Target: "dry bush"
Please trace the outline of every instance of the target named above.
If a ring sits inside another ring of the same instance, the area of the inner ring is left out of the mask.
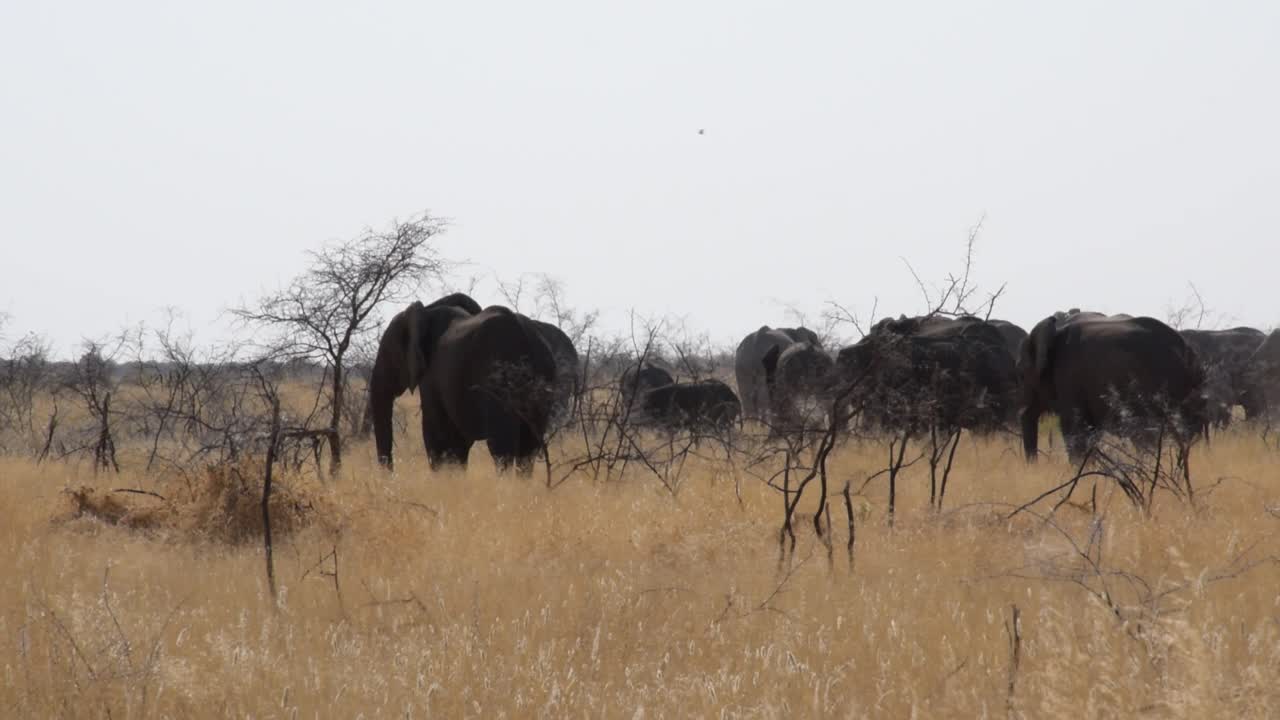
[[[393,476],[377,470],[371,446],[355,445],[336,480],[295,488],[337,523],[300,527],[277,548],[278,603],[271,601],[257,545],[136,531],[123,522],[56,523],[69,488],[110,486],[86,467],[0,459],[0,660],[0,712],[9,717],[524,717],[597,716],[908,717],[1273,717],[1280,712],[1280,635],[1273,618],[1280,572],[1269,558],[1280,526],[1275,456],[1256,436],[1227,435],[1192,458],[1202,488],[1196,505],[1162,500],[1144,513],[1102,482],[1096,493],[1099,515],[1065,504],[1048,524],[1027,513],[1006,520],[1011,507],[1068,478],[1074,469],[1052,459],[1028,468],[1012,441],[963,439],[945,512],[929,511],[927,468],[907,468],[900,479],[896,528],[886,528],[884,484],[867,486],[853,566],[831,561],[805,522],[797,525],[799,549],[786,567],[776,567],[777,493],[756,482],[743,482],[739,500],[723,466],[699,457],[687,462],[681,492],[673,495],[640,474],[597,484],[578,477],[549,492],[541,482],[496,474],[479,446],[466,472],[432,474],[411,436],[398,439],[406,451]],[[865,477],[884,465],[878,448],[851,442],[834,451],[829,470],[838,483]],[[1019,663],[1011,674],[1010,606],[1019,608]],[[1101,574],[1075,559],[1073,546],[1093,540]],[[149,479],[126,468],[120,478],[144,488]],[[1093,593],[1106,584],[1111,605]]]
[[[162,484],[155,490],[114,487],[121,479],[112,477],[108,484],[84,484],[65,490],[66,508],[56,520],[70,522],[87,519],[181,541],[229,544],[260,543],[263,533],[261,510],[263,468],[261,462],[243,461],[236,465],[209,465],[194,480]],[[286,537],[313,525],[335,531],[340,524],[340,516],[315,478],[305,474],[293,473],[285,477],[277,476],[270,499],[273,534]]]

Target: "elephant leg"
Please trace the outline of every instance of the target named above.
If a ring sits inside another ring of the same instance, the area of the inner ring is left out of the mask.
[[[1059,423],[1068,457],[1071,463],[1078,464],[1082,461],[1091,444],[1091,435],[1089,427],[1080,416],[1080,412],[1075,410],[1059,413]]]
[[[470,399],[479,406],[483,423],[486,444],[499,471],[505,471],[514,465],[523,474],[531,473],[534,459],[542,448],[542,433],[534,431],[534,425],[545,428],[547,417],[517,398],[507,398],[491,393],[473,393]],[[528,417],[527,413],[534,413],[533,418]]]
[[[740,382],[738,386],[739,393],[743,410],[743,415],[745,419],[755,419],[757,410],[755,405],[754,386],[749,383],[742,383]]]
[[[372,420],[375,433],[376,456],[379,464],[389,469],[393,468],[393,435],[394,431],[390,406],[381,414],[375,415]]]
[[[381,381],[376,392],[371,388],[367,416],[367,420],[371,423],[374,433],[377,459],[379,463],[388,469],[393,468],[393,438],[394,434],[393,417],[394,401],[399,394],[389,381]]]
[[[466,466],[472,441],[468,440],[458,431],[442,407],[434,402],[428,401],[424,393],[424,400],[422,408],[422,429],[424,446],[426,450],[430,467],[434,471],[450,465]]]
[[[517,470],[521,475],[527,476],[532,474],[534,465],[544,445],[542,437],[526,424],[522,423],[520,428],[519,441],[515,462]]]
[[[487,441],[489,451],[500,471],[505,471],[514,466],[520,474],[527,475],[532,473],[533,466],[543,446],[542,438],[526,423],[511,417],[510,422],[501,423],[501,431],[491,434]]]

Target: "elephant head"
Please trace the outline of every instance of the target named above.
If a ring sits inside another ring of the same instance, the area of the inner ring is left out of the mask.
[[[779,330],[788,336],[795,342],[804,342],[818,348],[822,347],[819,337],[814,331],[805,327],[801,326],[794,328],[780,328]]]
[[[415,301],[390,320],[380,342],[369,384],[369,416],[374,432],[379,462],[389,467],[391,463],[392,443],[392,427],[391,420],[394,400],[406,390],[412,392],[419,387],[430,363],[435,344],[453,322],[470,315],[466,306],[438,301],[427,306]]]
[[[675,384],[675,378],[666,370],[646,361],[640,366],[630,366],[620,376],[619,385],[623,407],[628,409],[638,399],[654,388]]]
[[[464,307],[453,305],[435,305],[427,308],[416,302],[405,312],[409,312],[402,370],[402,384],[412,394],[419,385],[430,364],[434,350],[440,339],[454,322],[471,315]]]

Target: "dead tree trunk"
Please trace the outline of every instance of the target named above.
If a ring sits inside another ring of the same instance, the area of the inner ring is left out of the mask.
[[[95,469],[113,469],[119,474],[119,466],[116,458],[115,447],[110,424],[110,415],[111,393],[107,392],[104,396],[100,407],[99,430],[98,439],[94,449]]]
[[[345,399],[345,374],[340,354],[333,369],[332,380],[332,409],[329,427],[328,440],[331,458],[330,469],[331,477],[336,478],[340,470],[342,461],[342,446],[340,432],[340,425]]]
[[[278,398],[272,397],[272,414],[271,427],[266,456],[263,490],[261,502],[261,510],[263,522],[264,551],[266,571],[269,589],[273,602],[277,599],[277,591],[274,570],[272,536],[269,507],[273,476],[273,468],[275,463],[280,434],[280,408]]]

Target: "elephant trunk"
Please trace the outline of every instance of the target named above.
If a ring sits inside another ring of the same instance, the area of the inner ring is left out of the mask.
[[[1021,416],[1022,434],[1025,455],[1028,462],[1035,462],[1038,455],[1038,431],[1040,412],[1038,405],[1033,402],[1028,404]]]
[[[370,381],[369,394],[369,413],[373,427],[378,462],[390,470],[393,466],[393,437],[392,414],[395,397],[399,394],[394,382],[376,371]]]

